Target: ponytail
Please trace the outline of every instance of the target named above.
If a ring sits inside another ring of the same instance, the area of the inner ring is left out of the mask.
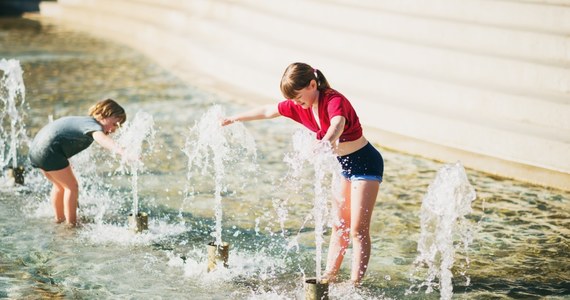
[[[283,96],[289,99],[295,98],[300,90],[306,87],[310,84],[311,80],[315,80],[317,84],[317,89],[321,92],[331,88],[326,78],[320,70],[312,68],[311,66],[305,63],[296,62],[298,63],[293,63],[287,67],[281,79],[280,88]]]

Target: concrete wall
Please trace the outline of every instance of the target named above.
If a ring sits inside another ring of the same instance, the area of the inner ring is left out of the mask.
[[[491,173],[570,190],[570,1],[566,0],[329,0],[239,0],[60,0],[56,3],[42,4],[42,14],[65,20],[77,27],[132,46],[194,84],[221,91],[237,99],[270,102],[281,100],[278,84],[284,68],[291,62],[302,61],[320,69],[334,87],[344,93],[354,104],[366,129],[367,137],[380,145],[444,161],[461,160],[466,166]]]

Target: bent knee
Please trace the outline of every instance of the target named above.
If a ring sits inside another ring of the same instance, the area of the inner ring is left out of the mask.
[[[65,191],[65,187],[62,186],[54,183],[52,188],[53,191],[57,193],[63,193]]]
[[[365,240],[370,238],[369,228],[353,228],[353,229],[350,233],[352,239],[361,240]]]
[[[332,222],[332,229],[336,231],[345,231],[350,229],[350,223],[349,219],[348,221],[344,219],[337,219]]]
[[[75,184],[71,185],[59,186],[60,191],[73,193],[77,193],[79,192],[79,188],[77,184]]]

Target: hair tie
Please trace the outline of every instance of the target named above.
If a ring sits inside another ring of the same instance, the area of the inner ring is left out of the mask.
[[[317,73],[318,69],[314,68],[313,71],[315,78],[319,79],[318,78],[318,77]]]

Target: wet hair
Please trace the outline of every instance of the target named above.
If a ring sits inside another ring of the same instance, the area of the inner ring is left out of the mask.
[[[283,96],[289,99],[293,99],[297,96],[299,91],[310,85],[311,80],[315,80],[317,84],[317,88],[320,92],[330,88],[329,84],[325,77],[320,70],[316,69],[305,63],[296,62],[289,65],[286,69],[281,79],[280,88]]]
[[[126,121],[127,117],[124,110],[118,103],[111,99],[106,99],[98,102],[89,109],[89,115],[97,119],[101,119],[111,117],[115,117],[119,119],[119,123],[122,124]]]

